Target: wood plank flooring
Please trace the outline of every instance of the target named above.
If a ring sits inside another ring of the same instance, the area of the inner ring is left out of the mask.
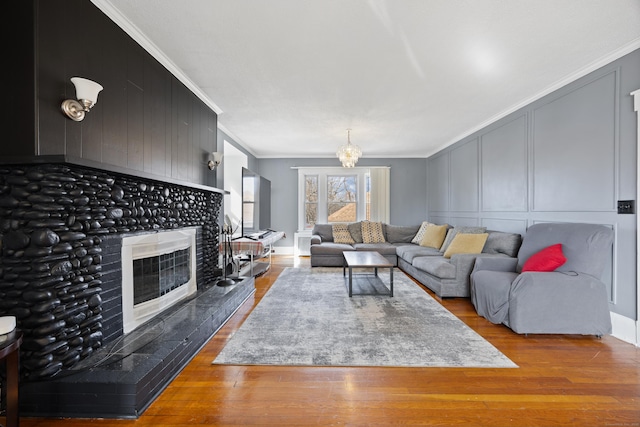
[[[364,368],[229,366],[211,365],[212,361],[285,267],[299,263],[308,266],[308,260],[299,261],[292,256],[274,256],[272,269],[256,281],[257,292],[210,341],[138,420],[64,419],[22,418],[20,427],[105,426],[149,426],[160,427],[193,425],[212,426],[442,426],[640,426],[640,349],[609,336],[603,338],[563,335],[531,335],[527,337],[515,334],[504,326],[494,325],[477,315],[467,298],[445,299],[443,305],[519,365],[518,369],[418,368]]]

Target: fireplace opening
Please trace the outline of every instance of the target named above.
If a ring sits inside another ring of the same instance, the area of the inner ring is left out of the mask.
[[[160,297],[187,283],[190,279],[190,248],[166,254],[133,260],[133,268],[134,306]]]
[[[195,239],[196,229],[186,229],[162,232],[122,238],[122,289],[123,333],[128,333],[176,303],[193,294],[197,291],[195,254],[196,246]]]

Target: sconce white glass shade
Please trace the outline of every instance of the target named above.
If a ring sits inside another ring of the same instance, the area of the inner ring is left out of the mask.
[[[81,101],[84,100],[91,101],[91,107],[97,102],[99,92],[103,90],[102,86],[94,81],[83,78],[78,77],[74,77],[70,79],[74,85],[76,89],[76,98]]]
[[[212,155],[212,160],[208,160],[208,166],[211,171],[221,164],[223,157],[223,153],[221,152],[213,152]]]
[[[70,81],[74,84],[76,91],[76,99],[70,99],[64,100],[61,106],[63,112],[66,116],[75,121],[81,121],[85,118],[85,113],[89,111],[97,102],[98,93],[104,88],[99,84],[90,80],[78,77],[73,77]]]

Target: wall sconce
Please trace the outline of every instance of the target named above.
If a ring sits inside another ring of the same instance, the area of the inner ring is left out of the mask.
[[[223,153],[219,152],[213,152],[212,154],[212,158],[213,159],[209,160],[207,164],[210,170],[213,170],[222,163]]]
[[[66,116],[75,121],[81,121],[85,118],[85,113],[89,111],[97,102],[98,93],[104,88],[99,84],[90,80],[78,77],[74,77],[69,80],[74,84],[76,91],[76,96],[77,100],[73,99],[64,100],[61,106],[62,110]]]

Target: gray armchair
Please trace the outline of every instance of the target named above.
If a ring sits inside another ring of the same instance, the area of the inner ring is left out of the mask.
[[[565,223],[542,223],[533,225],[527,230],[517,258],[478,259],[470,278],[471,300],[478,314],[497,324],[505,324],[517,333],[549,333],[595,335],[600,336],[611,333],[611,323],[606,286],[600,279],[611,253],[613,230],[601,225]],[[553,272],[522,272],[523,265],[530,257],[545,248],[561,242],[566,262]]]

